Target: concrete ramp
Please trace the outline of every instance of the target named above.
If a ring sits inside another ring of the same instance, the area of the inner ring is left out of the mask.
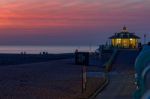
[[[112,69],[114,70],[112,71],[123,72],[127,72],[131,70],[133,71],[134,69],[134,63],[137,56],[139,52],[136,50],[119,50],[116,58],[113,63]]]
[[[119,51],[116,58],[113,63],[112,70],[109,74],[110,81],[107,87],[100,93],[98,95],[96,98],[97,99],[131,99],[133,98],[133,94],[136,88],[135,84],[134,83],[134,62],[138,54],[138,51],[136,50],[119,50]]]

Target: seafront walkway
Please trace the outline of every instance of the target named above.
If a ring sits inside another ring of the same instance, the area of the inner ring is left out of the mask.
[[[119,50],[118,54],[117,55],[115,60],[114,61],[112,71],[108,74],[110,82],[109,80],[109,82],[108,86],[100,93],[99,93],[95,99],[132,99],[134,91],[135,91],[136,87],[134,83],[134,62],[136,58],[137,54],[138,56],[138,51],[136,50]]]

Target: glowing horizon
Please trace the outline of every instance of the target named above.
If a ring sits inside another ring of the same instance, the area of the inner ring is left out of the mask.
[[[5,32],[5,34],[1,32],[0,31],[0,36],[6,38],[10,37],[10,30],[14,30],[12,32],[15,39],[20,37],[24,39],[21,35],[26,35],[25,33],[20,31],[30,30],[30,33],[29,31],[27,32],[28,36],[33,37],[33,39],[37,39],[34,36],[39,35],[43,35],[43,33],[38,32],[38,34],[36,33],[36,29],[40,29],[44,31],[46,30],[45,34],[50,36],[50,37],[55,35],[56,39],[70,35],[70,37],[75,37],[79,38],[78,37],[80,33],[83,38],[82,36],[86,34],[85,30],[87,29],[92,32],[92,31],[95,32],[95,36],[93,39],[97,36],[103,36],[107,37],[107,36],[114,32],[119,32],[116,30],[119,30],[123,25],[127,25],[133,32],[149,32],[148,24],[149,26],[150,24],[148,21],[150,16],[149,10],[150,12],[150,6],[149,8],[150,1],[146,0],[128,0],[124,1],[120,0],[54,0],[56,1],[50,0],[1,0],[0,5],[1,12],[0,17],[0,30],[4,32]],[[79,34],[76,36],[72,33],[68,34],[67,30],[71,31],[70,30],[78,32]],[[107,35],[103,34],[97,34],[100,32],[105,32],[108,34]],[[88,41],[90,39],[91,33],[89,36],[89,38],[87,34]],[[112,32],[110,34],[108,32]],[[98,40],[98,38],[95,39]]]

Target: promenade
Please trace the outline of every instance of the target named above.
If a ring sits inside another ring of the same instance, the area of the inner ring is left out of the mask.
[[[111,72],[109,73],[109,77],[110,81],[107,87],[100,93],[99,93],[95,99],[132,99],[134,91],[135,91],[136,87],[134,83],[134,62],[136,58],[137,54],[138,56],[138,51],[134,50],[120,50],[118,53],[116,58],[113,64],[113,67]]]

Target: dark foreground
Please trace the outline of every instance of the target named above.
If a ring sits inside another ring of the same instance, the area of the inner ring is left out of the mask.
[[[82,66],[80,65],[75,65],[74,63],[73,54],[43,55],[22,55],[20,54],[16,55],[12,54],[12,55],[1,54],[0,57],[1,62],[0,65],[0,99],[76,99],[87,98],[99,87],[103,84],[104,80],[103,76],[99,75],[96,77],[92,75],[92,76],[87,77],[88,82],[87,84],[87,88],[86,92],[82,93]],[[88,67],[88,72],[96,72],[101,71],[97,68],[101,68],[102,63],[97,60],[93,59],[95,60],[90,62],[91,66]]]

